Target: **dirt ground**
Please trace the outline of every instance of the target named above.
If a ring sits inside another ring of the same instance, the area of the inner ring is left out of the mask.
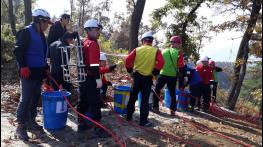
[[[131,123],[127,123],[124,118],[114,113],[108,108],[102,110],[103,118],[101,123],[122,139],[123,145],[130,147],[163,146],[169,147],[176,146],[201,146],[205,147],[222,146],[230,147],[247,146],[262,146],[262,125],[258,126],[245,122],[235,120],[219,118],[207,113],[199,112],[192,114],[185,112],[177,112],[175,117],[170,116],[167,108],[161,106],[161,114],[157,114],[150,112],[149,116],[149,120],[154,123],[154,126],[150,128],[139,128],[137,124],[139,120],[139,112],[136,106],[136,111],[134,115],[134,119]],[[44,130],[44,132],[38,131],[29,133],[30,140],[27,143],[16,139],[14,136],[15,129],[17,125],[15,118],[15,112],[19,97],[19,87],[18,83],[6,84],[1,86],[1,146],[16,147],[32,146],[35,147],[41,146],[48,147],[54,146],[58,147],[67,146],[73,147],[100,146],[111,147],[120,146],[112,137],[104,139],[96,137],[90,129],[84,133],[77,133],[76,113],[69,109],[67,123],[64,129],[57,131],[52,131]],[[42,118],[41,107],[39,107],[39,114],[37,117],[37,122],[43,125]]]

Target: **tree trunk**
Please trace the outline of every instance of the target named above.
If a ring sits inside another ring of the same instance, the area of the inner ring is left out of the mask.
[[[253,0],[252,10],[250,15],[250,19],[247,27],[241,42],[239,48],[235,63],[233,79],[232,84],[228,98],[227,105],[228,109],[233,110],[234,110],[241,88],[245,76],[246,70],[246,66],[248,57],[249,49],[249,42],[251,38],[253,31],[255,27],[256,23],[261,7],[262,1],[260,0]]]
[[[32,19],[32,4],[31,0],[24,0],[24,4],[25,14],[25,25],[29,25],[31,23]]]
[[[182,41],[182,48],[183,48],[185,53],[190,54],[190,50],[188,49],[187,48],[187,42],[186,44],[188,37],[188,35],[186,33],[186,29],[188,25],[188,23],[190,20],[191,19],[196,19],[194,18],[193,17],[193,16],[198,8],[200,7],[203,2],[205,2],[205,0],[199,0],[201,1],[197,2],[196,6],[190,11],[185,20],[182,26],[182,35],[181,33]]]
[[[13,1],[12,0],[8,0],[8,4],[9,6],[8,10],[9,22],[11,26],[12,33],[15,37],[16,33],[15,18],[13,11]]]
[[[138,33],[141,20],[143,13],[144,8],[146,0],[137,0],[131,17],[131,22],[129,36],[129,52],[131,52],[134,48],[138,47]]]

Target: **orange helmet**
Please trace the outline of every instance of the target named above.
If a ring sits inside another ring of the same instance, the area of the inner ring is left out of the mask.
[[[170,38],[170,42],[174,42],[180,44],[182,43],[182,38],[179,36],[173,36]]]
[[[215,61],[210,60],[209,63],[209,65],[215,66]]]

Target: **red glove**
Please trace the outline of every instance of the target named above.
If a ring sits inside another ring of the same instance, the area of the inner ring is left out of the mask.
[[[30,69],[27,67],[22,67],[20,70],[20,76],[25,79],[29,78],[30,74]]]

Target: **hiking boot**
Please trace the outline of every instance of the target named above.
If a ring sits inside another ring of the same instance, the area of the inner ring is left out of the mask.
[[[81,133],[86,131],[87,130],[91,129],[91,128],[95,126],[91,123],[88,123],[84,121],[82,122],[80,122],[77,127],[77,132]]]
[[[147,122],[142,124],[141,122],[140,125],[140,126],[147,127],[152,127],[153,125],[153,123],[148,121]]]
[[[97,127],[95,127],[93,131],[98,137],[103,138],[107,138],[111,136],[109,133],[102,129]]]
[[[152,111],[153,113],[160,114],[159,108],[153,108]]]
[[[36,121],[33,121],[29,122],[27,130],[28,128],[28,130],[37,131],[43,131],[43,126],[39,125]]]
[[[24,141],[28,141],[29,139],[29,137],[26,130],[27,128],[25,124],[18,124],[18,126],[15,133],[15,137],[19,139]]]
[[[170,114],[171,116],[175,116],[175,111],[171,110],[170,109]]]

